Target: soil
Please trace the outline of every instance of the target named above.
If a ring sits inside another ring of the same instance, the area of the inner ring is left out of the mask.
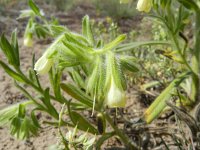
[[[134,122],[137,123],[142,115],[144,111],[149,105],[154,97],[147,97],[147,95],[139,93],[137,87],[130,85],[127,91],[127,107],[119,111],[125,116],[125,120],[122,119],[120,113],[117,117],[117,121],[120,127],[125,122],[126,124],[124,131],[135,141],[141,140],[141,146],[145,149],[166,149],[161,137],[165,135],[165,141],[172,144],[171,149],[177,149],[173,146],[173,142],[170,137],[171,132],[178,128],[177,127],[172,120],[173,125],[168,125],[171,123],[167,122],[168,117],[162,116],[164,118],[157,121],[150,125],[146,126],[142,125],[134,126]],[[19,34],[20,57],[22,66],[22,70],[27,72],[29,67],[31,66],[31,59],[33,54],[36,54],[36,58],[39,58],[42,54],[46,47],[50,44],[51,40],[46,40],[38,41],[36,38],[33,48],[28,48],[23,46],[23,32],[26,25],[26,20],[16,20],[19,14],[19,10],[27,8],[27,4],[23,1],[15,1],[7,6],[0,16],[0,34],[4,32],[8,37],[14,28],[18,28]],[[38,137],[31,137],[29,140],[23,141],[18,140],[10,135],[8,128],[0,128],[0,150],[46,150],[52,145],[57,143],[58,139],[57,130],[59,129],[45,125],[40,131]],[[72,9],[66,13],[61,12],[57,12],[56,9],[49,6],[45,6],[43,2],[38,0],[38,5],[43,8],[46,14],[51,14],[59,19],[60,23],[66,26],[74,31],[80,32],[81,26],[81,21],[82,17],[86,14],[98,21],[99,20],[105,20],[105,16],[96,15],[95,8],[87,4],[80,4]],[[8,106],[12,104],[20,102],[26,100],[26,99],[15,87],[11,78],[10,79],[1,67],[0,72],[0,109]],[[137,17],[126,19],[120,20],[119,24],[123,33],[129,32],[132,28],[139,29],[138,22],[141,21],[141,16],[135,16]],[[115,136],[104,143],[102,149],[109,150],[121,150],[125,149],[120,142]],[[43,114],[40,120],[41,122],[43,118],[47,119],[51,119],[44,115]],[[47,86],[47,79],[43,79],[43,85]],[[0,55],[0,59],[5,59],[5,58],[1,51]],[[150,101],[148,104],[145,102]],[[112,112],[115,113],[115,110]]]

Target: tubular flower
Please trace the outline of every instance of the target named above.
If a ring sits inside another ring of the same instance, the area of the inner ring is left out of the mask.
[[[49,56],[52,56],[55,52],[56,54],[56,48],[57,50],[60,44],[58,43],[63,40],[64,36],[65,35],[62,35],[58,37],[52,44],[45,52],[42,57],[38,59],[38,60],[35,64],[34,69],[37,73],[42,75],[43,74],[44,74],[48,73],[54,62],[52,57]]]
[[[111,84],[109,90],[107,94],[106,101],[106,105],[111,108],[116,107],[125,107],[126,102],[126,98],[125,93],[122,89],[118,88],[114,81],[113,77],[111,80]]]
[[[137,7],[138,11],[143,11],[147,13],[151,10],[152,4],[152,0],[139,0],[137,4]]]
[[[24,46],[31,47],[32,47],[33,43],[32,36],[32,34],[30,34],[26,35],[26,37],[24,39]]]
[[[52,66],[53,64],[53,60],[52,59],[48,59],[47,57],[48,55],[47,54],[49,53],[45,52],[43,56],[37,61],[35,65],[34,70],[36,70],[37,73],[42,75],[43,74],[49,73],[48,72]]]

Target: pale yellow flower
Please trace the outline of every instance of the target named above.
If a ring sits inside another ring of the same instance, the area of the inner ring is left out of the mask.
[[[111,85],[107,94],[106,101],[106,105],[111,108],[116,107],[125,107],[126,101],[125,91],[124,90],[117,87],[116,83],[115,83],[113,78],[111,78]]]
[[[143,11],[147,13],[151,10],[152,4],[152,0],[139,0],[137,4],[137,7],[138,11]]]
[[[24,46],[30,47],[34,46],[33,45],[32,35],[30,34],[31,35],[26,35],[26,37],[24,39]]]
[[[49,57],[56,52],[56,48],[57,50],[60,44],[58,43],[63,40],[62,39],[64,38],[64,35],[62,35],[58,37],[52,44],[38,60],[35,64],[34,69],[37,73],[43,75],[41,74],[45,74],[48,73],[54,63],[54,62],[53,58]]]
[[[41,74],[45,74],[48,73],[53,64],[53,60],[46,57],[49,56],[47,54],[49,53],[45,52],[43,56],[40,58],[39,59],[36,63],[34,67],[34,69],[37,73],[43,75]]]

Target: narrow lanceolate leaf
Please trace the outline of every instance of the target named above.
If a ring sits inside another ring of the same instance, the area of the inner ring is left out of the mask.
[[[31,114],[31,118],[33,122],[33,123],[36,127],[41,128],[41,127],[37,118],[35,114],[35,111],[38,109],[33,109],[35,110],[32,110]]]
[[[185,0],[178,0],[179,2],[187,8],[190,9],[194,9],[195,11],[199,11],[200,10],[198,6],[195,2],[196,1],[190,0],[191,1]]]
[[[62,83],[61,86],[62,89],[71,96],[83,104],[84,104],[90,107],[91,109],[93,105],[93,100],[83,92],[79,89],[73,85],[71,84],[66,84]]]
[[[159,115],[167,105],[166,102],[167,101],[171,98],[172,94],[174,93],[177,86],[179,86],[180,83],[192,73],[185,73],[181,75],[177,78],[172,81],[166,89],[165,87],[165,89],[155,100],[151,105],[145,112],[144,114],[144,118],[147,123],[151,123],[154,119],[158,117]]]
[[[82,33],[87,39],[91,46],[94,46],[94,38],[91,27],[90,23],[89,16],[86,15],[83,19],[82,24]]]
[[[62,41],[65,46],[73,53],[77,56],[75,57],[83,58],[81,59],[87,60],[88,58],[88,56],[86,52],[84,51],[79,47],[73,43]]]
[[[79,72],[74,69],[71,71],[71,75],[74,81],[78,86],[79,87],[84,89],[85,87],[85,83]]]
[[[0,108],[0,125],[1,127],[5,125],[10,122],[11,122],[12,119],[18,115],[18,111],[19,107],[20,104],[25,105],[31,104],[34,102],[30,100],[28,101],[24,101],[20,103],[14,104],[10,106],[4,108]]]
[[[9,75],[14,79],[17,81],[22,82],[24,82],[24,80],[19,74],[14,71],[4,63],[1,61],[0,60],[0,65],[1,65],[8,75]]]
[[[20,66],[19,53],[18,43],[17,36],[17,30],[16,29],[12,32],[11,39],[11,43],[13,47],[14,55],[15,53],[16,62],[17,66]]]
[[[51,25],[50,27],[51,33],[52,33],[54,37],[56,37],[68,31],[68,30],[65,26],[59,25]]]
[[[19,104],[16,104],[11,106],[0,110],[0,125],[1,127],[5,125],[9,122],[10,122],[11,119],[17,115],[17,111],[18,111]]]
[[[134,49],[135,48],[142,46],[153,45],[170,45],[171,43],[167,41],[145,41],[143,42],[135,42],[124,44],[122,44],[117,47],[115,51],[118,52],[122,52]]]
[[[104,49],[104,51],[110,50],[114,48],[119,44],[126,39],[126,35],[125,34],[121,34],[123,35],[120,35],[114,40],[108,44],[105,45],[103,49]]]
[[[105,141],[109,139],[110,138],[115,135],[115,132],[110,132],[112,133],[107,133],[102,136],[97,140],[96,145],[96,149],[101,149],[101,147]]]
[[[40,10],[37,5],[32,1],[34,0],[29,0],[29,4],[30,8],[34,11],[35,14],[41,16]]]
[[[123,68],[128,70],[132,72],[136,72],[139,71],[139,70],[135,62],[134,63],[135,59],[136,58],[130,57],[121,57],[120,60],[120,62]]]
[[[98,133],[97,129],[92,126],[87,120],[78,113],[74,111],[71,111],[69,114],[73,123],[75,124],[73,125],[77,125],[77,128],[83,130],[83,131],[87,131],[94,134],[98,134]]]
[[[81,35],[80,35],[73,33],[66,33],[65,36],[67,40],[68,41],[72,43],[76,44],[76,45],[78,48],[83,50],[84,51],[93,51],[93,49],[92,48],[87,46],[89,44],[85,41],[87,40]]]
[[[14,48],[9,42],[4,35],[5,34],[3,34],[0,39],[0,47],[6,56],[8,60],[8,61],[11,65],[18,66],[19,66],[19,64],[17,60],[16,56],[14,52]]]
[[[49,115],[50,113],[54,118],[58,119],[59,117],[59,115],[57,111],[53,105],[51,104],[49,92],[49,88],[47,88],[44,92],[44,97],[41,98],[41,99],[43,103],[46,107],[48,111]]]

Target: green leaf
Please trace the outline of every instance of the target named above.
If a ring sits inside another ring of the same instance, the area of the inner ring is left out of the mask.
[[[20,82],[24,82],[24,81],[23,77],[20,77],[22,76],[14,71],[4,63],[1,61],[0,60],[0,65],[1,65],[8,75],[9,75],[15,80]]]
[[[68,61],[62,61],[59,63],[59,67],[63,68],[70,67],[77,66],[81,64],[81,62],[73,61],[75,62],[71,61],[70,62]]]
[[[63,43],[71,52],[75,54],[77,58],[79,57],[81,59],[88,60],[88,58],[89,60],[88,55],[86,51],[83,51],[83,49],[79,47],[74,43],[73,43],[62,41]]]
[[[74,44],[80,49],[83,51],[87,51],[91,52],[94,50],[92,48],[87,46],[89,44],[85,42],[86,39],[80,35],[76,34],[72,33],[74,34],[70,33],[65,33],[65,36],[68,41]]]
[[[30,137],[30,135],[37,135],[38,128],[33,124],[32,120],[27,117],[22,118],[20,117],[16,117],[12,120],[11,127],[11,134],[18,138],[19,139],[26,139]]]
[[[171,43],[167,41],[146,41],[142,42],[135,42],[124,44],[119,45],[116,49],[115,52],[122,52],[134,49],[135,48],[142,46],[153,45],[170,45]]]
[[[20,14],[18,18],[17,17],[17,21],[19,19],[30,17],[31,17],[35,16],[35,12],[34,14],[33,10],[29,9],[25,10],[20,11]]]
[[[32,82],[33,83],[36,85],[37,85],[37,80],[35,75],[35,71],[31,68],[29,70],[29,78]]]
[[[23,118],[25,117],[26,113],[25,105],[21,104],[19,106],[18,113],[18,117]]]
[[[131,57],[122,57],[120,58],[120,62],[122,66],[122,67],[132,72],[138,72],[139,70],[135,62],[135,58]]]
[[[14,48],[9,42],[4,35],[5,34],[3,34],[0,39],[0,47],[3,51],[7,58],[9,63],[14,66],[19,66],[19,65],[18,61],[14,52],[15,52]]]
[[[37,131],[37,127],[31,122],[33,121],[29,119],[26,115],[26,111],[25,107],[28,105],[33,103],[33,101],[29,100],[31,101],[27,101],[23,102],[7,107],[4,109],[0,110],[0,126],[7,125],[5,124],[10,124],[11,132],[11,134],[16,136],[17,138],[22,139],[28,138],[30,135],[31,134],[36,135]]]
[[[78,86],[78,87],[83,88],[85,88],[85,83],[83,79],[79,73],[79,72],[74,69],[71,71],[71,75],[74,81]]]
[[[159,115],[167,105],[166,102],[167,101],[171,98],[172,94],[174,94],[176,87],[179,86],[180,83],[191,74],[190,72],[188,73],[188,72],[181,75],[177,78],[172,81],[167,88],[165,88],[163,92],[158,96],[150,106],[145,112],[144,114],[144,118],[147,123],[151,123],[154,119],[158,117]]]
[[[33,122],[33,123],[36,127],[41,128],[41,127],[35,114],[35,111],[38,109],[36,108],[32,110],[31,113],[31,118]]]
[[[97,140],[96,145],[96,149],[99,150],[100,150],[102,145],[103,145],[104,142],[116,134],[113,132],[104,134]]]
[[[114,48],[119,44],[126,39],[126,35],[125,34],[121,34],[123,35],[120,35],[115,39],[109,43],[104,46],[103,49],[105,51],[110,50]]]
[[[18,43],[17,36],[17,29],[16,29],[12,32],[11,39],[11,44],[13,47],[14,55],[15,53],[16,62],[15,62],[17,66],[20,66],[19,53]]]
[[[59,25],[52,25],[50,26],[51,30],[51,31],[54,37],[56,37],[68,31],[68,30],[65,26]]]
[[[94,38],[91,27],[89,17],[87,14],[83,19],[82,24],[82,33],[88,40],[91,46],[94,46]]]
[[[39,26],[38,24],[34,26],[34,29],[36,34],[38,38],[46,38],[49,34],[50,36],[50,32],[47,27],[40,25]]]
[[[178,0],[182,5],[188,9],[194,9],[195,11],[199,11],[200,10],[198,6],[193,0],[188,0],[190,1],[186,0]]]
[[[10,120],[16,116],[18,112],[18,110],[19,104],[15,104],[9,107],[7,107],[5,108],[0,110],[0,125],[1,127],[5,125],[10,122]]]
[[[71,96],[83,104],[84,104],[90,107],[91,109],[93,105],[93,100],[87,95],[79,89],[73,85],[69,83],[67,84],[62,83],[61,86],[62,89]]]
[[[37,5],[32,1],[34,0],[29,0],[28,5],[29,3],[29,7],[33,10],[36,15],[42,16],[40,12],[40,10]]]
[[[49,114],[51,114],[54,118],[59,119],[59,115],[57,111],[53,105],[52,106],[51,101],[49,93],[49,88],[47,88],[44,92],[44,97],[41,98],[41,99],[43,103],[46,107],[47,109],[45,110],[47,110]]]
[[[26,90],[16,82],[15,81],[15,85],[24,95],[26,97],[32,101],[37,105],[37,108],[40,108],[42,110],[46,110],[45,106],[44,106],[35,100],[27,91],[28,90]]]
[[[74,111],[70,111],[69,114],[71,119],[75,126],[76,124],[77,126],[77,128],[84,131],[87,131],[93,134],[98,134],[97,128],[96,130],[84,117],[83,117],[78,113]]]
[[[54,74],[54,88],[53,86],[54,90],[54,93],[57,98],[60,99],[62,98],[60,84],[62,74],[62,70],[59,68],[57,68]]]

